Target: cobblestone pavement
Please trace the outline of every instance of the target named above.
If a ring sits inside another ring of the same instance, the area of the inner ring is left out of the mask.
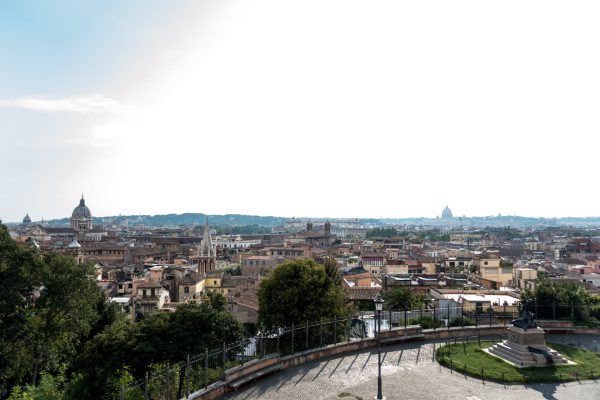
[[[430,400],[455,399],[470,400],[515,399],[520,400],[549,399],[589,400],[600,399],[600,382],[586,381],[561,384],[511,385],[487,382],[451,372],[434,361],[433,354],[440,343],[430,342],[422,342],[382,347],[382,368],[383,394],[388,400],[399,399],[419,399]],[[349,400],[365,400],[374,398],[377,390],[377,349],[367,352],[353,353],[308,363],[268,377],[227,396],[228,400],[272,399]],[[600,350],[600,337],[596,336],[550,335],[548,341],[567,344]]]

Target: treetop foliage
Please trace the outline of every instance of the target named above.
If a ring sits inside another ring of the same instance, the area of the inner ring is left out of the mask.
[[[293,323],[297,324],[345,316],[349,310],[345,307],[343,290],[340,284],[341,280],[331,261],[326,261],[327,267],[310,259],[295,259],[286,262],[275,268],[270,275],[262,280],[258,294],[259,302],[259,322],[264,328],[269,329],[277,327],[289,326]]]
[[[18,245],[10,236],[5,226],[0,223],[0,397],[10,393],[10,400],[41,399],[113,399],[121,383],[142,378],[147,369],[158,363],[183,361],[187,355],[194,355],[239,340],[242,330],[241,326],[225,308],[225,298],[219,294],[211,294],[205,302],[184,304],[171,313],[156,313],[137,323],[125,319],[120,307],[108,301],[93,279],[93,266],[87,263],[79,264],[71,258],[55,253],[42,254],[33,248]]]
[[[399,233],[398,232],[395,228],[375,228],[370,230],[366,233],[366,237],[369,238],[380,238],[397,237]]]

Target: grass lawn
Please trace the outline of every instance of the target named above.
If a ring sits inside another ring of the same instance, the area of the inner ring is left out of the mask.
[[[481,341],[481,346],[477,341],[472,342],[452,344],[439,348],[436,352],[436,357],[439,363],[459,372],[486,379],[508,382],[557,382],[600,378],[600,355],[593,352],[561,344],[547,343],[547,345],[578,365],[565,366],[553,365],[541,367],[518,368],[486,353],[482,350],[496,343],[496,341]]]

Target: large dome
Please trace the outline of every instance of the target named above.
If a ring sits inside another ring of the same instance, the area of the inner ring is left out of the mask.
[[[90,209],[85,205],[85,201],[83,197],[82,195],[82,197],[79,204],[73,211],[72,215],[72,219],[91,219],[92,215]]]
[[[445,219],[449,219],[453,218],[453,216],[452,212],[447,205],[446,205],[445,209],[442,212],[442,218]]]

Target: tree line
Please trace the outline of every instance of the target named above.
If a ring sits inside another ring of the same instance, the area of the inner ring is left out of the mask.
[[[42,254],[34,249],[20,246],[11,238],[5,226],[0,225],[0,397],[14,400],[45,399],[113,399],[121,384],[142,378],[149,367],[181,361],[188,355],[192,355],[236,341],[241,337],[242,327],[225,308],[225,298],[220,294],[209,295],[205,302],[180,305],[174,312],[153,314],[139,322],[134,322],[126,318],[120,307],[108,301],[93,279],[93,266],[87,263],[79,264],[72,259],[55,253]]]

